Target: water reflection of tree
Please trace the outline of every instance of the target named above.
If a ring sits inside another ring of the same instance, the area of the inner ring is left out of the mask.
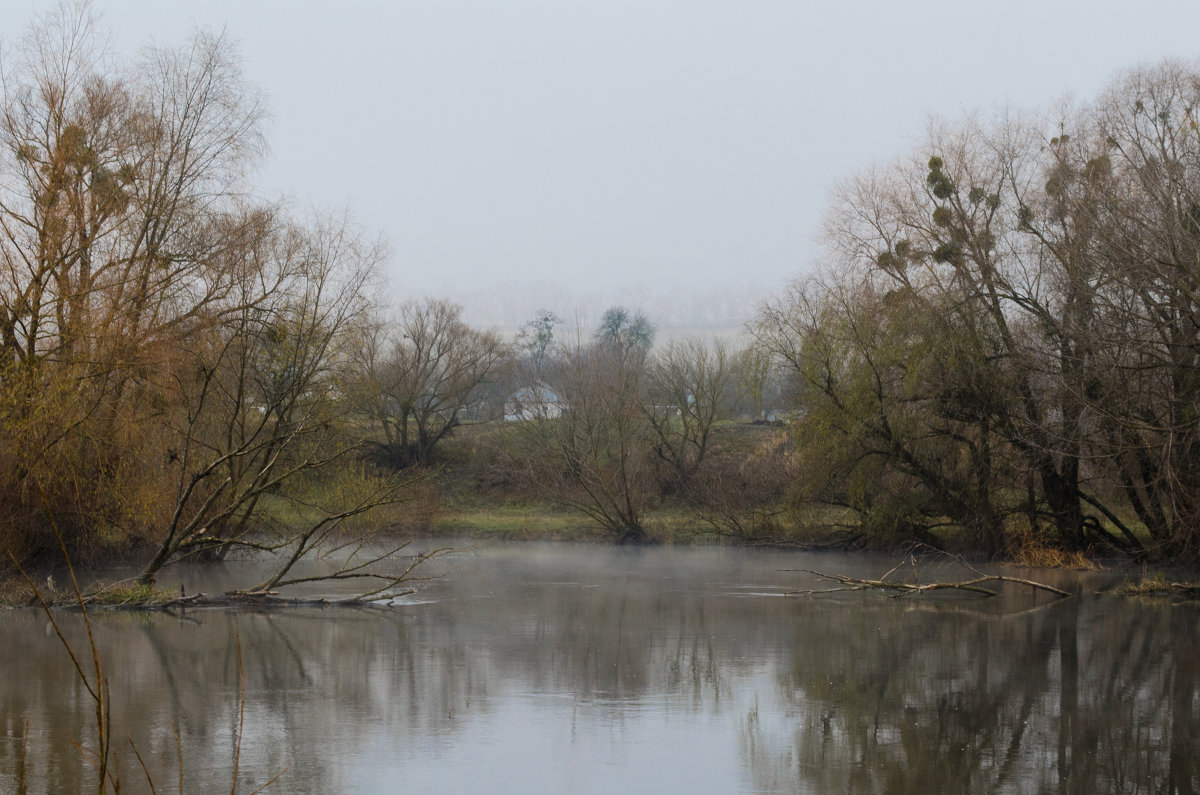
[[[1042,610],[1021,621],[961,611],[899,613],[890,605],[865,604],[850,616],[839,610],[836,620],[811,623],[780,683],[782,711],[794,728],[789,737],[767,734],[757,710],[742,722],[742,752],[756,785],[768,791],[955,792],[1026,791],[1084,793],[1103,791],[1192,793],[1197,787],[1195,764],[1197,701],[1195,668],[1200,650],[1194,631],[1197,611],[1191,607],[1148,606],[1108,599],[1097,605],[1078,599]]]
[[[240,639],[245,664],[247,733],[242,750],[243,782],[287,767],[287,790],[337,791],[346,762],[387,738],[385,751],[398,759],[488,713],[513,694],[567,693],[588,719],[620,727],[630,704],[652,699],[655,709],[687,713],[720,706],[724,674],[738,667],[729,648],[742,637],[727,627],[771,626],[750,620],[753,606],[689,599],[661,592],[651,577],[594,570],[565,586],[539,568],[498,568],[430,589],[439,601],[398,610],[300,609],[269,613],[190,611],[183,620],[168,615],[106,614],[97,617],[97,633],[111,674],[119,737],[130,731],[158,780],[173,780],[176,762],[171,725],[176,723],[186,751],[185,772],[193,781],[227,781],[236,729],[238,678],[235,639]],[[13,770],[25,718],[35,734],[30,747],[33,779],[76,791],[89,775],[70,743],[88,723],[90,704],[76,690],[68,662],[51,637],[37,643],[36,616],[23,612],[0,624],[0,661],[10,683],[31,683],[30,688],[0,686],[0,770]],[[121,770],[137,770],[126,748]]]
[[[617,742],[648,715],[666,732],[706,715],[731,728],[729,743],[739,743],[747,788],[770,792],[1093,791],[1187,793],[1196,788],[1197,608],[1083,596],[1014,615],[978,602],[920,603],[889,599],[806,600],[734,597],[714,582],[761,583],[763,563],[715,557],[710,567],[663,573],[652,550],[611,556],[600,551],[542,562],[527,550],[477,566],[462,560],[450,578],[429,584],[429,603],[393,610],[298,609],[273,613],[191,611],[182,619],[165,615],[104,614],[97,623],[123,734],[128,728],[156,771],[175,771],[172,724],[177,723],[186,751],[186,771],[192,781],[227,781],[235,734],[238,679],[234,639],[241,638],[247,693],[243,771],[260,781],[286,766],[285,791],[347,791],[347,770],[382,765],[392,770],[444,751],[514,707],[552,710],[551,724],[571,743]],[[0,790],[4,790],[27,718],[34,777],[79,791],[82,760],[66,741],[88,724],[90,704],[79,690],[56,643],[35,613],[8,611],[0,629]]]

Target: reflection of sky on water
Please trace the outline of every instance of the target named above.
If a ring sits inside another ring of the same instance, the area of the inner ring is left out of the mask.
[[[463,714],[452,737],[438,735],[422,738],[397,754],[397,749],[387,744],[376,746],[372,758],[392,758],[391,763],[363,768],[342,781],[349,791],[386,792],[389,782],[401,780],[414,791],[441,792],[550,793],[673,792],[736,792],[742,790],[738,749],[731,741],[728,723],[719,716],[669,707],[664,697],[630,701],[580,701],[568,696],[511,695],[485,714]]]
[[[242,782],[259,784],[286,767],[283,791],[604,792],[988,791],[1154,791],[1197,779],[1190,761],[1199,723],[1195,668],[1200,657],[1195,606],[1087,595],[1060,602],[1016,591],[998,599],[900,600],[860,593],[810,599],[778,597],[782,591],[817,586],[812,576],[782,569],[811,568],[876,578],[893,565],[887,558],[797,555],[712,549],[615,550],[587,545],[523,545],[476,550],[444,564],[449,572],[394,609],[301,608],[275,611],[192,610],[180,615],[109,612],[97,617],[97,633],[111,677],[120,736],[130,729],[161,786],[175,777],[174,722],[186,746],[185,772],[194,782],[227,782],[236,730],[238,674],[235,638],[241,640],[246,689]],[[31,721],[31,773],[68,790],[81,788],[79,755],[65,742],[87,728],[90,708],[42,615],[30,610],[0,613],[0,771],[11,771],[24,719]],[[1090,591],[1113,576],[1054,574],[1058,584]],[[65,621],[75,642],[84,640],[76,617]],[[233,570],[206,574],[209,589]]]

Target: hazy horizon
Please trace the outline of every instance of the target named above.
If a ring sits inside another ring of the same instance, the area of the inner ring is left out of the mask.
[[[247,77],[265,92],[273,118],[267,129],[271,152],[260,177],[264,195],[290,195],[298,205],[348,209],[365,228],[389,241],[388,298],[443,296],[464,304],[469,318],[482,325],[514,327],[539,307],[565,313],[622,302],[643,309],[695,306],[699,317],[716,296],[747,310],[782,284],[814,267],[815,239],[831,186],[867,165],[908,150],[931,114],[953,118],[975,108],[991,114],[1004,106],[1038,109],[1069,93],[1090,97],[1119,69],[1168,57],[1193,58],[1200,3],[1154,0],[1137,7],[1115,2],[1041,4],[1028,0],[985,6],[929,0],[900,5],[861,0],[836,6],[764,0],[731,4],[710,0],[606,3],[454,0],[386,5],[353,0],[336,5],[222,0],[187,6],[138,0],[93,2],[120,55],[150,43],[180,44],[194,27],[222,30],[238,44]],[[0,9],[0,33],[8,49],[53,2],[38,0]]]

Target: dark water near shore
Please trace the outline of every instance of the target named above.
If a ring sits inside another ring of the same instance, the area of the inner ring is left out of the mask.
[[[1113,576],[1057,574],[1058,583],[1083,593],[1067,601],[1015,591],[999,598],[894,599],[868,593],[798,599],[782,593],[813,585],[810,575],[780,569],[816,568],[861,576],[880,576],[892,560],[703,549],[618,550],[582,545],[520,545],[477,549],[434,567],[448,572],[395,609],[191,610],[175,614],[97,613],[94,626],[111,684],[124,792],[149,789],[124,737],[131,734],[162,791],[174,791],[178,767],[172,725],[181,738],[187,792],[228,791],[237,729],[239,677],[235,639],[240,639],[245,680],[245,722],[239,791],[249,791],[283,769],[279,792],[745,793],[836,792],[1190,792],[1200,790],[1200,610],[1196,605],[1095,595]],[[27,720],[30,791],[81,791],[93,780],[69,740],[93,741],[92,707],[44,615],[32,610],[0,610],[0,791],[10,791]],[[212,575],[182,571],[162,579],[183,578],[189,592],[219,588]],[[84,642],[78,616],[62,614],[73,641]]]

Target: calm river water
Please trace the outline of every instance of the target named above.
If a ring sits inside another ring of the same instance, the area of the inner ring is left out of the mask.
[[[94,628],[111,683],[123,792],[149,790],[126,737],[136,743],[160,791],[175,791],[178,765],[173,726],[182,740],[184,785],[189,792],[229,791],[238,720],[239,682],[236,640],[240,639],[246,690],[239,791],[248,792],[282,770],[278,792],[564,793],[1025,792],[1192,792],[1200,789],[1200,610],[1196,605],[1096,595],[1113,575],[1058,575],[1058,582],[1082,593],[1066,600],[1015,592],[998,599],[895,599],[864,593],[813,598],[782,595],[815,584],[800,568],[879,577],[895,559],[702,549],[611,549],[597,546],[526,544],[477,548],[431,567],[447,573],[395,608],[300,608],[261,612],[217,609],[162,613],[97,612]],[[92,707],[44,615],[32,610],[0,610],[0,791],[11,791],[27,721],[29,791],[82,791],[92,779],[71,740],[93,741]],[[183,570],[164,575],[160,584],[182,579],[189,592],[217,589],[247,564],[230,564],[219,574]],[[74,641],[83,641],[77,616],[62,614]]]

